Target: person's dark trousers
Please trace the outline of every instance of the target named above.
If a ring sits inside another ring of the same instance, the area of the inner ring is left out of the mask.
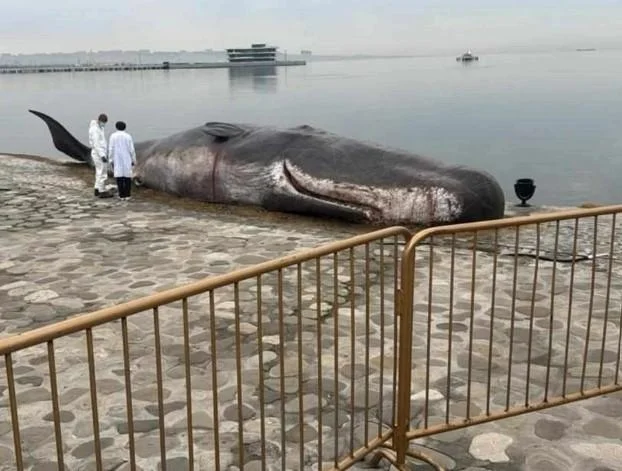
[[[131,196],[131,178],[129,177],[124,177],[125,193],[128,198]]]
[[[116,177],[119,196],[121,198],[126,198],[131,196],[131,178],[127,177]]]
[[[123,177],[124,196],[128,198],[131,196],[131,178],[127,177]]]

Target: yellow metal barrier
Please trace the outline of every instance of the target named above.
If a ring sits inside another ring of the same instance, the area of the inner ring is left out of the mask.
[[[164,471],[172,460],[185,459],[190,469],[223,470],[257,460],[263,469],[302,469],[305,463],[321,463],[324,469],[344,469],[391,438],[393,428],[397,333],[394,300],[397,296],[400,247],[411,234],[407,229],[396,227],[362,235],[208,279],[0,340],[0,353],[5,359],[6,380],[15,458],[12,468],[21,470],[55,455],[59,469],[92,463],[99,470],[113,466],[124,453],[131,469],[156,469],[158,461]],[[15,366],[47,364],[49,397],[38,397],[34,407],[22,386],[16,379]],[[49,436],[55,439],[32,453],[21,435],[20,421],[41,417],[49,410]],[[78,437],[63,428],[63,413],[80,414]]]
[[[114,458],[125,452],[130,469],[153,468],[155,459],[164,471],[172,460],[185,459],[189,468],[221,470],[254,462],[263,469],[345,469],[370,456],[372,463],[386,458],[403,471],[410,456],[442,469],[434,460],[409,445],[414,439],[621,390],[619,379],[622,338],[622,282],[616,278],[620,205],[425,229],[413,235],[400,226],[373,232],[205,280],[0,340],[0,353],[6,361],[0,384],[6,383],[15,457],[12,466],[19,471],[55,454],[59,470],[90,459],[100,471]],[[17,379],[15,369],[47,364],[49,397],[37,397],[36,408]],[[41,417],[47,410],[52,442],[32,453],[20,435],[22,418]],[[77,435],[63,430],[63,414],[81,414]],[[80,356],[86,356],[87,369],[80,371]]]
[[[403,466],[409,453],[409,440],[622,390],[619,382],[622,309],[622,286],[619,280],[612,280],[615,261],[621,259],[618,239],[621,205],[589,209],[582,209],[427,229],[416,234],[405,247],[402,263],[397,421],[394,437],[394,453],[389,456],[399,466]],[[411,417],[412,375],[416,388],[423,396],[420,417]],[[414,425],[414,418],[422,419],[419,425]]]

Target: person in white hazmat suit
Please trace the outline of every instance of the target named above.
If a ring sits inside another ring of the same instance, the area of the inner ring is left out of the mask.
[[[113,195],[106,191],[107,171],[107,147],[104,129],[108,119],[106,114],[101,113],[97,120],[91,120],[89,127],[89,144],[91,148],[91,156],[95,169],[94,196],[102,198],[110,197]]]
[[[113,169],[113,174],[117,182],[119,198],[122,200],[130,199],[131,193],[131,186],[132,168],[136,163],[136,155],[133,140],[130,134],[125,131],[126,125],[122,120],[115,123],[116,130],[110,137],[109,144],[109,155]]]

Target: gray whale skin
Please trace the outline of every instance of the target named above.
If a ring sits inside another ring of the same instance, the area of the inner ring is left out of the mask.
[[[401,224],[429,226],[503,218],[505,206],[504,193],[496,180],[486,172],[464,167],[448,166],[430,159],[406,152],[335,135],[306,125],[285,129],[218,122],[209,123],[160,139],[136,142],[137,165],[134,170],[134,181],[149,188],[202,201],[217,203],[257,205],[269,210],[340,219],[347,221],[383,225]],[[38,111],[28,110],[47,123],[56,149],[71,157],[92,166],[89,147],[81,143],[53,118]]]

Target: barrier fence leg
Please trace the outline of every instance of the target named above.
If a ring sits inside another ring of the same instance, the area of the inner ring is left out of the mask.
[[[410,424],[410,406],[412,366],[413,307],[414,287],[414,251],[413,247],[408,247],[403,254],[401,270],[401,285],[398,298],[397,313],[399,317],[398,350],[398,372],[397,381],[398,395],[396,413],[396,426],[394,440],[396,456],[396,466],[401,470],[405,465],[409,445],[407,434]]]

